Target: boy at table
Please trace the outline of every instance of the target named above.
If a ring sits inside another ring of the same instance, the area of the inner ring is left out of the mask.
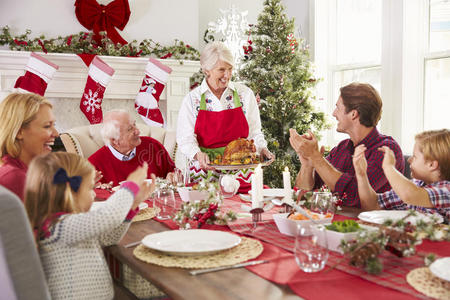
[[[412,209],[427,213],[437,213],[443,216],[446,224],[450,219],[450,131],[446,129],[421,132],[416,136],[413,154],[409,159],[413,181],[409,180],[395,169],[395,158],[391,149],[385,146],[378,149],[385,154],[381,167],[393,190],[377,194],[370,185],[367,176],[367,162],[365,156],[365,145],[359,145],[355,150],[353,160],[358,186],[358,191],[361,202],[361,206],[364,210],[393,209],[401,210]]]

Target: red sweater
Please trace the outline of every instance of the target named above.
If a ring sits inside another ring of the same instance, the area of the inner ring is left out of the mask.
[[[152,173],[159,177],[165,178],[168,173],[174,171],[175,164],[170,157],[167,151],[161,143],[150,137],[141,137],[141,144],[136,147],[136,156],[128,161],[122,161],[116,158],[111,152],[107,146],[104,146],[91,155],[88,159],[94,166],[97,170],[102,172],[103,176],[100,182],[107,183],[112,181],[114,187],[122,181],[126,180],[127,176],[139,166],[146,162],[148,163],[148,179]]]
[[[6,155],[1,158],[3,163],[0,168],[0,184],[16,194],[23,202],[24,199],[24,193],[25,183],[26,177],[27,167],[20,159],[14,158],[9,155]]]

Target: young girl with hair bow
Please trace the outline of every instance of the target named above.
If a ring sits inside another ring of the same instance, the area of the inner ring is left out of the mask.
[[[155,178],[153,174],[151,186],[145,182],[148,166],[144,164],[129,175],[126,182],[122,184],[120,189],[109,198],[100,209],[89,211],[95,196],[94,187],[95,169],[87,160],[74,154],[61,152],[56,152],[34,158],[28,169],[25,193],[25,203],[31,225],[35,231],[36,241],[52,299],[112,299],[114,295],[112,281],[101,247],[118,243],[129,227],[131,220],[137,212],[139,203],[148,198],[155,188]]]

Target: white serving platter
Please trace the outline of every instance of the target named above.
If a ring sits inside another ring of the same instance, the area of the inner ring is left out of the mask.
[[[201,229],[194,229],[190,230],[175,230],[156,233],[148,235],[141,241],[144,246],[154,250],[168,254],[182,256],[193,256],[211,254],[215,253],[235,247],[241,242],[241,238],[239,236],[227,232]]]
[[[358,218],[363,221],[377,224],[381,224],[388,219],[395,221],[404,218],[408,214],[408,210],[376,210],[372,211],[363,212],[358,215]],[[432,215],[428,215],[417,212],[417,216],[411,216],[405,219],[415,225],[418,220],[422,220],[426,222],[430,222]],[[442,216],[435,214],[438,219],[439,224],[443,222]]]

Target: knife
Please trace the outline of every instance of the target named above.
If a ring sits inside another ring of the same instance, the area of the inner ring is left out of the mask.
[[[197,275],[212,272],[224,270],[231,269],[241,268],[242,267],[255,265],[270,262],[267,260],[258,260],[256,261],[252,261],[238,264],[227,266],[218,267],[206,269],[194,270],[190,271],[191,276],[192,275]]]

